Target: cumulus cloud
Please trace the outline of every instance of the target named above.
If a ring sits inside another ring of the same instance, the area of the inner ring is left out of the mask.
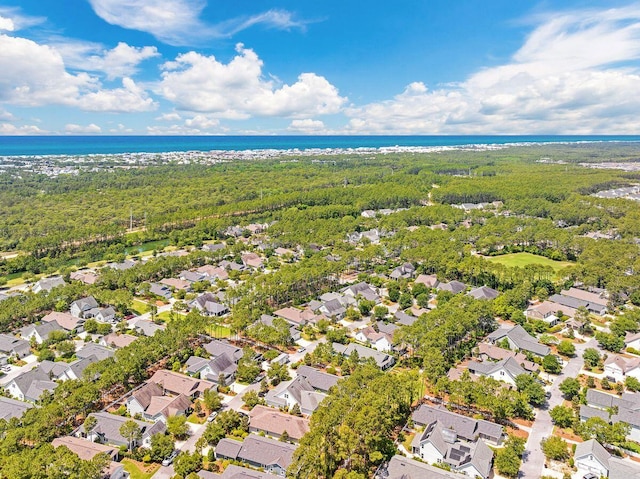
[[[237,48],[237,55],[227,64],[220,63],[214,56],[205,56],[192,51],[177,57],[175,61],[165,63],[161,81],[156,91],[182,110],[212,114],[220,118],[242,119],[254,116],[262,116],[305,117],[339,112],[347,99],[340,96],[338,90],[323,77],[312,73],[302,73],[294,84],[278,86],[275,81],[264,79],[262,73],[263,62],[254,51],[239,44]]]
[[[92,123],[86,126],[75,124],[67,124],[65,127],[65,132],[71,134],[96,134],[101,133],[102,129],[97,125]]]
[[[220,123],[218,119],[208,117],[204,115],[197,115],[185,120],[185,125],[190,128],[196,128],[202,130],[206,130],[218,127]]]
[[[39,17],[24,15],[19,8],[14,7],[0,6],[0,31],[8,31],[13,32],[43,23],[46,19],[43,17]]]
[[[130,29],[142,31],[152,34],[161,41],[172,45],[181,46],[200,43],[208,39],[229,37],[243,30],[258,24],[262,24],[268,27],[282,29],[305,26],[303,22],[296,21],[290,13],[285,11],[273,10],[252,16],[246,16],[224,21],[214,25],[207,24],[201,20],[200,16],[206,5],[206,0],[89,0],[96,14],[108,23]]]
[[[640,127],[640,120],[635,113],[640,109],[640,76],[638,68],[627,63],[640,58],[640,6],[602,11],[582,10],[538,18],[538,24],[509,63],[479,71],[459,84],[430,90],[420,82],[411,84],[401,93],[389,100],[347,109],[346,114],[351,118],[347,128],[349,132],[368,133],[504,133],[636,133]]]
[[[17,126],[13,124],[9,123],[0,123],[0,135],[14,135],[18,136],[25,135],[30,135],[47,134],[48,132],[39,128],[38,126],[32,125],[23,125]]]
[[[170,113],[165,113],[155,118],[156,121],[179,121],[183,118],[177,113],[173,112]]]
[[[32,107],[53,104],[69,106],[91,111],[102,111],[127,112],[152,110],[157,106],[150,97],[129,78],[123,78],[123,88],[104,89],[97,78],[84,72],[73,74],[67,71],[63,58],[59,51],[53,47],[40,44],[25,38],[0,34],[0,102]]]
[[[137,73],[139,64],[146,60],[160,55],[155,46],[134,47],[122,42],[112,49],[105,49],[102,45],[90,42],[72,41],[65,39],[59,39],[51,44],[62,56],[67,67],[86,71],[101,72],[110,80],[117,78],[130,77]]]
[[[315,134],[320,133],[325,131],[325,127],[324,123],[320,120],[306,119],[294,119],[290,124],[287,130],[294,132],[304,133],[311,134]]]

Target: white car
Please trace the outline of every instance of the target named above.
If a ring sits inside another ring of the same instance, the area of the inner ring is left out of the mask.
[[[166,458],[162,461],[162,466],[166,467],[171,465],[178,454],[179,452],[178,450],[174,450],[171,454],[171,455]]]
[[[218,413],[218,411],[213,411],[207,418],[207,422],[211,422],[217,417]]]

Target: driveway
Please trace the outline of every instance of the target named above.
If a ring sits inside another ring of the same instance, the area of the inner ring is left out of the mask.
[[[6,385],[12,380],[19,375],[32,369],[37,365],[37,358],[35,355],[31,354],[22,359],[28,364],[22,366],[18,366],[10,365],[11,371],[7,373],[0,378],[0,385]]]
[[[205,432],[207,423],[199,424],[187,423],[190,429],[190,436],[186,441],[178,442],[176,444],[176,448],[180,451],[187,451],[192,453],[196,450],[195,445],[196,443]],[[171,479],[175,474],[173,464],[169,466],[161,466],[152,477],[155,479]]]
[[[560,383],[565,379],[569,377],[575,378],[583,367],[584,361],[581,356],[586,348],[597,348],[597,341],[592,339],[586,343],[580,344],[576,344],[576,354],[564,367],[562,373],[555,378],[550,388],[551,396],[545,409],[538,409],[533,425],[526,444],[526,448],[519,476],[521,478],[527,478],[536,479],[544,475],[543,470],[546,460],[540,444],[543,439],[551,436],[553,425],[551,418],[549,414],[549,410],[556,406],[561,405],[564,399],[559,388]]]

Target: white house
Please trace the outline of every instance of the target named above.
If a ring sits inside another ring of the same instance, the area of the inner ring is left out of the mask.
[[[604,370],[605,376],[614,378],[616,382],[624,383],[625,379],[628,377],[633,377],[640,380],[640,358],[626,358],[616,355],[610,355],[604,363]]]
[[[488,361],[484,362],[470,361],[467,367],[470,373],[480,376],[487,376],[497,380],[505,382],[513,386],[516,384],[515,379],[522,374],[528,374],[526,370],[519,365],[513,357],[508,357],[508,358],[495,362]]]
[[[599,477],[607,477],[609,474],[609,461],[610,455],[601,444],[594,439],[593,439],[577,444],[574,455],[574,462],[580,473],[580,477],[585,474],[590,473],[594,474]]]

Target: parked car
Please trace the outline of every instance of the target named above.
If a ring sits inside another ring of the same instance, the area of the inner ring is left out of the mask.
[[[218,413],[218,411],[213,411],[207,418],[207,422],[211,422],[217,417]]]
[[[178,450],[174,450],[171,454],[171,455],[166,458],[162,461],[162,466],[166,466],[164,467],[171,465],[178,454],[179,452]]]
[[[592,473],[588,473],[583,476],[583,479],[598,479],[598,476],[596,474]]]
[[[11,371],[11,367],[7,365],[0,367],[0,369],[4,372],[9,372]]]
[[[298,348],[297,352],[300,353],[302,353],[306,351],[306,348],[305,347],[302,347]]]

